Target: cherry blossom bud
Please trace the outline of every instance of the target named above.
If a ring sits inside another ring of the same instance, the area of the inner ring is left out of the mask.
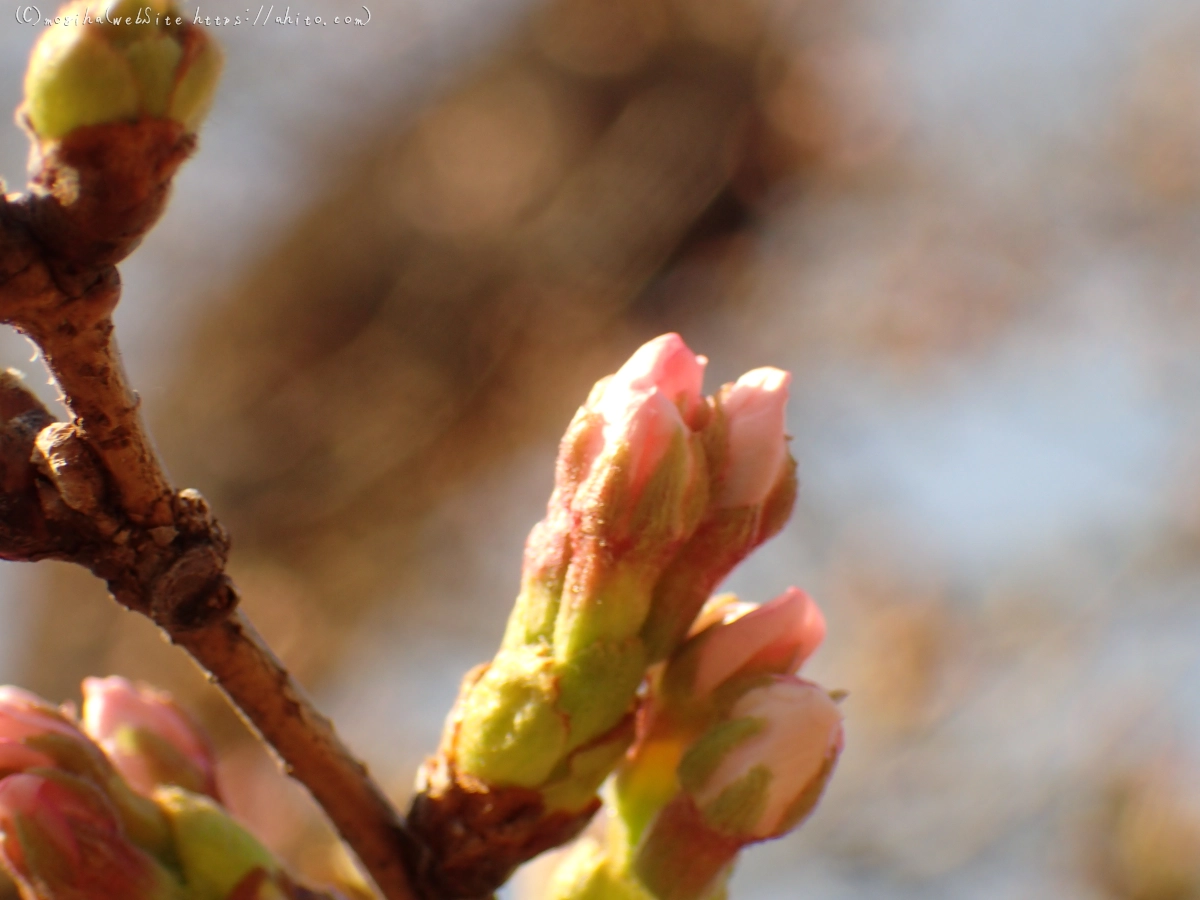
[[[708,900],[721,894],[740,850],[747,844],[781,836],[799,824],[813,809],[832,773],[843,743],[842,716],[836,704],[821,687],[790,675],[776,675],[765,684],[748,689],[734,704],[728,715],[691,742],[678,765],[676,792],[659,792],[657,805],[653,791],[617,803],[624,849],[611,855],[626,883],[635,884],[651,897],[675,900]],[[635,785],[618,777],[616,793]],[[639,746],[636,756],[655,746]],[[636,758],[626,765],[638,766]]]
[[[46,28],[34,49],[25,80],[25,114],[39,139],[58,139],[83,126],[135,121],[142,118],[165,118],[178,122],[190,133],[197,130],[211,103],[221,69],[221,54],[203,29],[188,22],[181,12],[165,0],[122,0],[96,5],[81,0],[60,10],[57,23]]]
[[[582,748],[615,759],[622,748],[607,740],[628,714],[648,663],[639,632],[648,615],[656,579],[695,529],[707,504],[708,477],[696,430],[709,412],[700,391],[705,359],[692,353],[678,336],[670,333],[643,345],[618,372],[598,384],[570,426],[560,448],[555,487],[545,518],[533,531],[527,545],[521,590],[500,652],[480,679],[463,695],[456,739],[456,761],[461,770],[492,783],[546,788],[550,772],[562,773],[564,756]],[[606,772],[589,764],[586,777],[567,779],[590,785],[586,791],[554,790],[554,796],[588,799]]]
[[[133,788],[148,795],[159,785],[174,785],[216,797],[214,757],[205,737],[168,694],[141,684],[135,685],[122,677],[86,678],[83,683],[82,727],[97,743]]]
[[[709,505],[701,522],[658,582],[650,616],[642,633],[653,660],[664,659],[687,634],[688,627],[714,589],[744,557],[781,529],[790,515],[796,494],[795,464],[787,450],[785,415],[790,375],[775,368],[759,368],[743,375],[736,383],[723,386],[712,402],[712,414],[704,427],[704,447],[711,481]]]
[[[822,642],[825,634],[825,620],[817,604],[804,592],[794,587],[760,607],[728,598],[703,611],[693,627],[693,635],[673,656],[664,680],[673,691],[693,701],[706,699],[715,689],[737,677],[794,673]]]
[[[843,745],[842,715],[836,702],[818,685],[790,676],[775,676],[769,684],[749,691],[733,706],[728,719],[706,733],[685,755],[679,769],[680,784],[713,830],[748,843],[778,837],[795,827],[813,809],[830,777]]]
[[[35,695],[15,687],[3,686],[0,690],[0,776],[36,768],[53,768],[88,780],[102,791],[117,811],[126,834],[142,846],[154,850],[161,850],[168,841],[165,822],[152,801],[132,791],[99,747],[61,711]]]
[[[600,802],[593,794],[639,733],[638,760],[621,766],[628,777],[615,794],[631,847],[638,832],[677,791],[676,767],[686,749],[737,697],[673,730],[665,728],[644,740],[636,700],[651,663],[668,658],[683,640],[712,589],[749,551],[783,527],[795,495],[794,465],[787,453],[783,425],[787,374],[761,369],[709,399],[700,394],[705,361],[671,333],[645,344],[617,373],[597,383],[560,443],[554,490],[545,517],[533,530],[527,543],[519,595],[497,657],[467,676],[437,755],[424,766],[409,821],[419,835],[445,858],[440,875],[461,897],[487,894],[536,848],[560,843],[577,832]],[[758,679],[793,670],[820,640],[821,614],[797,591],[758,612],[727,610],[731,632],[697,637],[694,657],[678,679],[692,695],[698,671],[706,693],[743,674]],[[540,802],[540,813],[499,834],[491,818],[493,809],[526,808]],[[472,837],[469,852],[459,852],[467,835],[485,835],[486,854]],[[586,887],[582,896],[610,896],[606,888]],[[621,884],[627,872],[604,869]],[[601,884],[582,875],[571,884]],[[479,806],[482,783],[490,802]],[[737,841],[720,835],[718,843],[735,846]]]
[[[15,687],[1,686],[0,691],[0,775],[21,771],[34,766],[53,767],[69,761],[63,757],[96,759],[95,749],[85,735],[57,709],[35,695]]]
[[[669,333],[646,344],[614,375],[600,381],[569,427],[560,447],[554,488],[545,519],[534,528],[527,542],[521,592],[504,643],[510,647],[552,639],[565,590],[576,594],[592,580],[609,573],[637,575],[642,589],[667,562],[677,545],[693,531],[707,499],[703,461],[690,427],[708,413],[700,393],[705,359],[692,353],[677,335]],[[644,618],[648,597],[644,591],[608,609],[623,620]]]
[[[787,438],[785,432],[785,413],[791,374],[774,368],[764,367],[746,373],[719,394],[718,403],[726,422],[726,454],[720,489],[714,499],[717,507],[730,508],[763,504],[777,484],[788,472]]]
[[[34,773],[14,774],[0,780],[0,849],[7,867],[21,886],[23,897],[42,900],[185,900],[182,888],[153,858],[126,837],[117,814],[103,793],[89,781],[60,772],[44,770]]]

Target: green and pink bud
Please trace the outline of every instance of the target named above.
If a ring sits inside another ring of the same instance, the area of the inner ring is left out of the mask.
[[[795,673],[822,643],[827,628],[819,606],[804,591],[791,587],[781,595],[762,605],[741,602],[730,595],[718,598],[704,609],[693,626],[692,635],[673,656],[664,676],[664,683],[673,696],[690,703],[707,700],[720,687],[768,675]]]
[[[681,789],[657,814],[638,843],[629,868],[634,880],[658,900],[706,900],[719,894],[739,851],[746,845],[786,835],[812,812],[827,785],[843,746],[842,715],[834,699],[821,687],[791,676],[775,676],[766,684],[748,691],[734,706],[729,717],[710,729],[687,750],[677,771]]]
[[[676,772],[685,753],[705,732],[728,717],[731,707],[749,690],[777,676],[794,674],[821,643],[825,634],[825,620],[818,606],[807,594],[794,587],[763,605],[740,602],[732,594],[713,598],[697,618],[690,638],[675,651],[662,673],[653,680],[651,691],[640,709],[639,739],[618,773],[613,798],[630,842],[636,843],[649,822],[678,791]]]
[[[216,797],[215,762],[212,750],[202,732],[166,693],[116,676],[107,678],[86,678],[83,683],[82,725],[84,730],[102,749],[128,783],[137,791],[149,795],[160,785],[175,785],[193,792]]]
[[[710,479],[707,505],[702,521],[660,579],[643,635],[653,661],[665,658],[681,642],[707,599],[738,563],[782,528],[792,512],[797,490],[795,463],[788,451],[785,417],[790,374],[775,368],[759,368],[742,376],[736,383],[724,385],[710,402],[710,414],[703,430],[703,444]]]
[[[794,465],[788,455],[783,421],[788,376],[776,370],[757,370],[709,399],[701,391],[706,360],[690,351],[678,335],[668,334],[647,343],[615,374],[597,383],[560,442],[553,493],[546,514],[527,540],[520,591],[497,657],[465,679],[437,756],[424,767],[410,819],[419,835],[446,860],[462,851],[461,863],[443,865],[442,879],[450,896],[474,896],[491,892],[517,863],[577,832],[598,804],[594,792],[623,757],[635,735],[638,693],[652,664],[668,657],[683,640],[712,589],[752,549],[783,526],[795,494]],[[772,673],[794,668],[819,640],[819,615],[798,591],[736,628],[731,636],[716,638],[740,654],[733,671]],[[525,816],[520,835],[491,836],[490,810],[530,804],[542,812]],[[667,791],[675,791],[675,767],[687,743],[679,741],[664,755]],[[704,678],[721,680],[720,665],[706,663]],[[480,876],[480,846],[494,875]],[[478,807],[478,821],[467,822],[462,809]],[[697,735],[715,712],[693,727]]]
[[[204,29],[190,23],[176,7],[163,0],[120,0],[98,5],[80,1],[60,9],[57,23],[46,28],[34,49],[26,75],[24,113],[35,135],[42,140],[62,139],[79,127],[157,118],[176,121],[189,133],[197,131],[211,104],[221,69],[221,54]]]
[[[49,769],[7,776],[0,781],[0,849],[6,866],[20,884],[23,897],[35,900],[182,900],[188,897],[166,869],[125,835],[118,815],[102,791],[84,779]]]
[[[0,690],[0,777],[33,769],[54,769],[89,781],[106,796],[121,819],[125,832],[137,843],[154,852],[168,852],[169,839],[164,819],[152,800],[133,791],[102,750],[67,714],[35,695],[15,687],[3,686]]]
[[[74,756],[95,756],[94,750],[87,738],[62,712],[35,695],[15,687],[3,686],[0,690],[0,776],[35,767],[54,767],[65,753]]]
[[[521,592],[504,643],[510,647],[552,639],[564,593],[586,589],[606,575],[633,575],[645,583],[667,564],[674,549],[692,532],[707,500],[704,463],[692,425],[699,425],[708,412],[700,390],[706,360],[690,351],[677,334],[666,334],[642,346],[616,374],[600,381],[567,430],[559,449],[554,490],[545,517],[532,531],[527,542]],[[633,607],[642,616],[648,598],[643,596]],[[622,614],[632,605],[625,601]]]
[[[491,783],[550,789],[551,773],[567,782],[552,792],[559,802],[586,803],[623,748],[624,731],[613,733],[628,716],[648,660],[639,632],[648,615],[655,584],[683,542],[694,532],[706,505],[708,479],[698,431],[709,411],[700,390],[706,360],[693,354],[674,333],[645,344],[617,373],[599,383],[570,426],[559,450],[555,488],[544,520],[535,527],[527,544],[522,587],[499,655],[461,700],[455,759],[461,771]],[[565,757],[581,749],[604,759],[605,766],[564,767]]]
[[[714,829],[748,843],[778,837],[793,829],[814,807],[832,773],[844,742],[841,711],[836,701],[819,685],[791,676],[775,676],[765,685],[750,690],[734,704],[728,718],[701,737],[684,756],[679,772],[681,786]]]

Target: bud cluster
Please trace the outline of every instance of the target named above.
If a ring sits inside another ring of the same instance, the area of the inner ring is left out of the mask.
[[[458,771],[488,783],[539,789],[551,808],[583,808],[631,740],[633,699],[649,665],[668,651],[676,637],[684,635],[709,591],[744,554],[781,526],[794,494],[793,467],[787,453],[783,422],[787,375],[775,370],[757,370],[709,399],[700,393],[705,361],[671,333],[644,345],[616,374],[598,384],[569,427],[560,449],[555,487],[545,519],[534,528],[527,545],[521,589],[499,653],[484,673],[464,692],[455,722],[454,759]]]
[[[467,677],[437,758],[427,764],[412,819],[436,850],[463,831],[461,801],[438,803],[431,772],[446,773],[461,795],[531,792],[546,821],[562,830],[564,818],[580,827],[597,806],[596,792],[634,738],[636,697],[650,667],[670,655],[685,636],[715,586],[756,546],[780,530],[790,513],[797,485],[783,425],[789,375],[776,369],[757,369],[708,397],[701,392],[706,359],[693,353],[677,334],[667,334],[643,345],[617,373],[599,382],[572,421],[560,446],[554,487],[545,518],[534,527],[527,542],[520,591],[500,649],[491,663]],[[544,848],[535,816],[525,840],[507,839],[506,847]],[[480,823],[480,840],[489,839]]]
[[[84,680],[82,713],[77,721],[70,708],[57,708],[20,689],[0,686],[0,858],[28,900],[294,900],[332,896],[299,889],[272,855],[222,808],[217,791],[213,755],[202,733],[166,694],[116,678]]]

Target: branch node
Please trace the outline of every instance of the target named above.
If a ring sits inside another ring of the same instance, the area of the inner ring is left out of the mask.
[[[228,617],[236,607],[238,599],[224,573],[225,555],[210,542],[190,547],[163,573],[152,584],[150,599],[150,616],[161,626],[173,634],[181,630],[193,630],[209,627]]]

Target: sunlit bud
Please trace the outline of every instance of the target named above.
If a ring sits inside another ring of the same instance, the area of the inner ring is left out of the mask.
[[[748,372],[718,394],[717,401],[725,419],[726,435],[726,453],[718,491],[714,501],[720,508],[762,505],[788,469],[787,438],[785,432],[785,413],[791,374],[778,369],[766,367]]]
[[[522,587],[500,652],[483,676],[462,697],[456,741],[456,765],[460,771],[495,784],[549,788],[548,777],[575,771],[566,756],[604,737],[628,716],[647,665],[645,649],[638,633],[648,615],[656,579],[697,525],[707,503],[708,478],[698,436],[691,427],[709,413],[700,391],[705,360],[692,353],[678,336],[670,333],[645,344],[617,373],[599,383],[570,426],[560,448],[554,492],[544,520],[533,530],[527,543]],[[572,784],[557,784],[552,796],[587,802],[606,771],[581,771]]]
[[[575,630],[580,612],[603,610],[614,621],[593,623],[601,630],[624,638],[635,632],[646,615],[653,580],[695,528],[707,501],[707,473],[694,429],[709,412],[699,391],[706,359],[692,353],[676,334],[667,334],[646,344],[615,374],[599,382],[567,430],[559,450],[554,488],[545,519],[534,528],[527,542],[520,594],[505,639],[506,647],[551,640],[557,625],[560,638]],[[608,602],[605,584],[622,593],[620,603]],[[568,596],[567,610],[560,616],[560,601]],[[587,642],[586,629],[574,637]]]
[[[677,333],[668,333],[653,339],[642,345],[611,378],[606,387],[614,390],[631,392],[657,390],[678,406],[682,414],[692,427],[697,427],[693,417],[701,413],[704,401],[701,394],[704,371],[708,361],[706,357],[693,353]]]
[[[670,690],[689,700],[702,700],[720,686],[738,677],[794,673],[819,646],[825,635],[825,620],[817,604],[805,593],[794,587],[762,606],[722,598],[703,611],[693,627],[693,635],[672,657],[664,681]]]
[[[601,641],[620,642],[635,638],[649,611],[654,584],[681,545],[695,530],[707,502],[707,473],[698,439],[683,417],[705,411],[698,390],[705,362],[687,349],[677,335],[665,335],[642,347],[620,371],[595,391],[576,420],[582,431],[582,474],[569,505],[571,560],[566,570],[552,638],[556,658],[565,662]],[[625,653],[614,644],[605,653],[610,656]]]
[[[703,432],[703,445],[710,478],[710,500],[702,521],[661,577],[643,634],[652,660],[664,659],[684,638],[690,624],[713,591],[751,551],[781,530],[792,512],[797,490],[795,463],[788,452],[784,424],[790,374],[777,369],[761,368],[743,375],[736,383],[723,386],[712,401],[711,412]]]
[[[704,602],[737,562],[783,526],[795,496],[794,465],[787,453],[783,428],[787,376],[772,369],[752,373],[711,399],[700,393],[706,360],[690,351],[678,335],[668,334],[647,343],[615,374],[597,383],[560,442],[553,493],[545,516],[527,540],[520,591],[499,652],[492,663],[467,676],[437,757],[424,767],[410,821],[431,847],[457,849],[466,834],[489,834],[486,866],[475,848],[442,864],[443,877],[461,887],[463,897],[487,893],[532,852],[575,835],[599,803],[595,791],[637,738],[639,690],[654,662],[668,658],[685,638]],[[700,668],[706,692],[741,673],[761,678],[793,670],[820,640],[820,613],[797,591],[753,616],[730,610],[728,628],[743,614],[748,621],[716,639],[727,659],[706,662],[700,648],[715,636],[698,639],[689,681]],[[677,790],[676,767],[688,744],[737,699],[732,694],[707,716],[691,717],[688,732],[640,734],[638,762],[621,766],[638,781],[635,799],[618,814],[643,826]],[[519,802],[537,804],[540,812],[501,834],[494,829],[492,806],[474,808],[484,783],[498,810]],[[615,896],[612,885],[597,896]],[[605,869],[620,881],[625,873]]]
[[[188,133],[197,130],[211,103],[221,69],[221,54],[202,28],[191,24],[180,11],[164,0],[121,0],[97,5],[81,0],[58,11],[59,22],[46,28],[35,47],[25,78],[25,113],[39,139],[61,139],[78,127],[151,118],[168,118],[180,123]]]
[[[216,796],[214,757],[206,739],[194,724],[166,693],[115,676],[102,679],[89,677],[83,681],[82,727],[101,747],[130,785],[148,795],[159,785],[176,785],[194,792]]]
[[[42,770],[9,776],[0,781],[0,845],[6,866],[22,887],[22,896],[35,900],[180,900],[186,897],[178,884],[159,864],[124,835],[118,816],[103,793],[88,781],[56,771]]]
[[[814,807],[830,777],[843,744],[842,715],[835,701],[818,685],[790,676],[775,676],[769,684],[748,691],[732,708],[729,719],[706,732],[685,754],[679,770],[680,785],[715,831],[748,843],[778,837],[795,827]]]
[[[600,516],[612,522],[616,510],[605,507],[614,502],[629,516],[646,498],[651,482],[664,466],[694,466],[690,452],[677,462],[664,459],[678,443],[688,443],[689,433],[699,425],[707,411],[700,389],[707,359],[692,353],[677,334],[665,334],[643,345],[613,376],[597,384],[579,416],[590,420],[579,461],[580,478],[570,506],[580,516]],[[681,498],[666,491],[657,501],[679,503]],[[677,485],[688,483],[691,472],[684,472],[682,478],[669,479]],[[669,485],[657,485],[659,492]]]
[[[169,819],[182,872],[189,891],[189,900],[228,900],[240,888],[247,900],[277,900],[278,881],[282,874],[280,865],[266,848],[212,799],[173,786],[156,790],[155,798]]]
[[[90,741],[65,715],[38,696],[11,686],[1,686],[0,691],[0,775],[24,770],[36,766],[48,767],[65,766],[74,770],[91,767],[97,760],[97,753]]]
[[[693,353],[677,334],[665,334],[645,344],[613,375],[597,383],[580,414],[593,420],[579,463],[583,482],[593,477],[599,467],[616,464],[621,467],[622,491],[639,496],[669,448],[672,438],[684,430],[698,428],[706,411],[701,389],[706,358]]]

